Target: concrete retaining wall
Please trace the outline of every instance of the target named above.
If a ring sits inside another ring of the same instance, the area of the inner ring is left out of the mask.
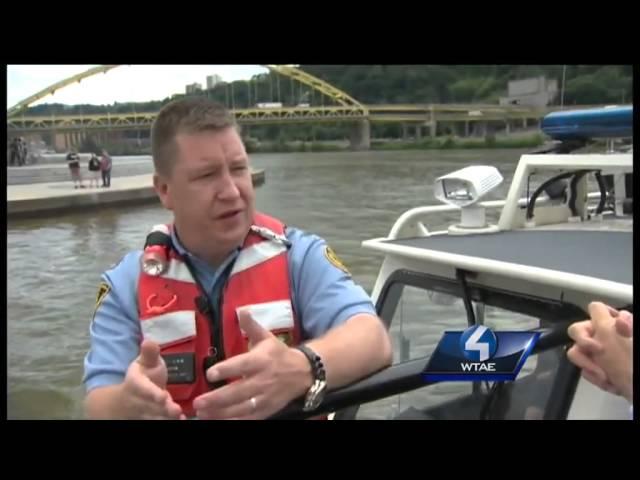
[[[36,165],[32,165],[20,167],[7,167],[7,185],[18,185],[69,181],[71,178],[65,155],[58,155],[60,159],[46,163],[40,163]],[[153,165],[150,157],[113,157],[112,178],[141,175],[153,172]],[[89,155],[82,154],[81,157],[81,173],[83,177],[88,179],[89,172],[88,165]],[[48,157],[56,157],[53,154]]]
[[[7,186],[7,213],[9,219],[50,216],[60,212],[65,212],[94,209],[106,206],[123,205],[130,205],[159,202],[152,184],[151,174],[132,177],[123,177],[119,185],[106,189],[74,189],[71,182],[44,183],[31,185],[21,185]],[[265,170],[253,170],[252,175],[255,188],[265,183]]]

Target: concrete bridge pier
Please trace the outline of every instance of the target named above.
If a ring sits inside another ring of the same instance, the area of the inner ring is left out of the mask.
[[[77,132],[77,131],[66,132],[54,131],[51,137],[53,146],[53,147],[57,153],[68,152],[72,147],[79,148],[81,144],[85,141],[88,135],[86,131]],[[117,133],[113,135],[109,132],[95,132],[91,134],[92,139],[100,146],[104,147],[109,141],[122,140],[122,133]]]
[[[82,131],[81,132],[75,131],[70,132],[57,132],[53,134],[54,140],[54,148],[58,151],[68,151],[72,147],[78,148],[85,139],[86,137],[86,132]]]
[[[436,138],[437,134],[437,123],[435,111],[434,107],[432,105],[429,110],[429,114],[430,134],[431,138]]]
[[[352,150],[369,150],[371,145],[370,121],[365,119],[360,121],[352,127],[351,131],[350,140],[350,146]]]
[[[416,141],[420,141],[422,138],[422,125],[419,124],[415,126],[415,139]]]
[[[54,149],[58,152],[65,152],[69,151],[71,147],[76,145],[75,136],[74,132],[55,132],[53,136],[54,138]]]

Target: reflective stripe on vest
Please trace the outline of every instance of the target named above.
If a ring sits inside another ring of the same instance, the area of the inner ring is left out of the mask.
[[[181,281],[185,282],[194,283],[194,280],[186,264],[178,259],[174,258],[171,258],[167,269],[161,276],[164,278]]]
[[[286,251],[287,247],[279,243],[268,241],[263,241],[241,250],[236,260],[233,268],[229,277],[255,266],[272,258]]]
[[[151,340],[157,343],[162,347],[172,343],[196,337],[196,324],[195,311],[187,311],[183,310],[150,317],[145,319],[141,323],[142,332],[145,339]]]
[[[237,312],[248,310],[254,320],[264,328],[268,330],[275,331],[285,329],[294,329],[294,323],[293,311],[290,299],[280,301],[268,302],[259,304],[245,305],[236,309]]]

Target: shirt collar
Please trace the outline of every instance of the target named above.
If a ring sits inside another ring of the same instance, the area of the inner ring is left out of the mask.
[[[182,256],[187,256],[199,265],[204,265],[208,266],[211,270],[216,270],[220,267],[225,267],[237,256],[241,249],[241,247],[238,247],[231,252],[222,262],[220,265],[215,266],[210,264],[187,250],[180,241],[175,226],[171,227],[171,239],[174,247],[178,254]]]

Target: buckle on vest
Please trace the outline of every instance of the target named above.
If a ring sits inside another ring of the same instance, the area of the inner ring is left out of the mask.
[[[274,241],[280,243],[284,245],[288,248],[292,245],[291,243],[285,236],[277,234],[270,230],[266,228],[257,226],[253,224],[250,228],[253,232],[259,235],[268,240]]]

